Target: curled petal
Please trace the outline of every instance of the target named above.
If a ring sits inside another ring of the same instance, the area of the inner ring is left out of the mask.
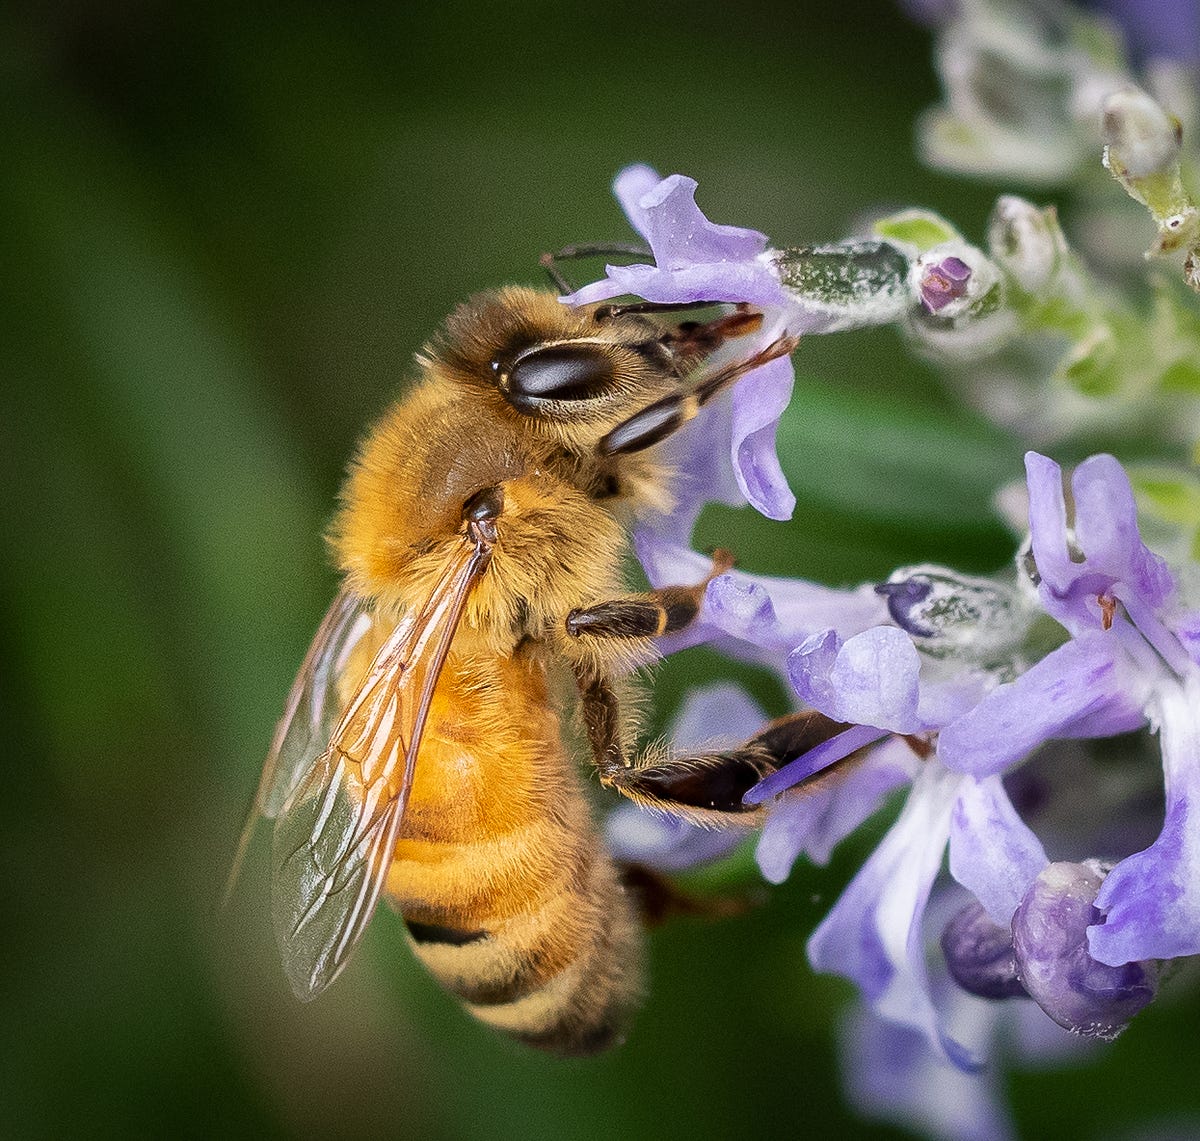
[[[775,444],[778,422],[789,402],[794,384],[794,371],[790,356],[770,361],[740,380],[733,394],[732,448],[733,464],[740,488],[752,506],[766,517],[778,520],[790,519],[795,506],[795,497],[788,485],[777,456]]]
[[[812,636],[788,657],[788,671],[796,691],[808,704],[837,720],[872,726],[903,734],[916,732],[924,727],[918,716],[920,662],[918,654],[907,635],[893,627],[879,626],[843,641],[833,629]]]
[[[624,169],[614,182],[614,190],[632,225],[650,245],[655,265],[606,266],[606,278],[585,287],[563,300],[576,306],[630,293],[650,301],[667,303],[699,301],[746,302],[761,306],[786,306],[788,300],[770,259],[762,256],[767,247],[767,237],[755,230],[711,223],[695,203],[696,180],[677,174],[661,179],[648,167],[639,165]]]
[[[1103,921],[1088,932],[1091,954],[1100,962],[1113,965],[1147,959],[1167,959],[1200,954],[1200,671],[1194,671],[1181,684],[1165,686],[1151,710],[1159,724],[1165,776],[1166,808],[1162,832],[1149,848],[1124,859],[1107,875],[1095,904],[1104,913]]]
[[[1121,668],[1117,640],[1095,632],[1058,647],[1013,682],[998,686],[983,698],[974,709],[946,726],[939,735],[938,754],[948,768],[981,776],[997,773],[1023,758],[1041,743],[1056,737],[1109,735],[1134,728],[1143,717],[1129,695],[1130,681]]]
[[[739,262],[754,258],[767,248],[767,237],[755,230],[711,223],[695,203],[696,180],[676,173],[651,184],[654,172],[647,166],[635,166],[618,173],[614,189],[632,224],[649,243],[657,266],[664,270],[675,270],[701,262]]]
[[[1042,581],[1053,593],[1065,593],[1075,579],[1076,565],[1071,560],[1068,542],[1068,520],[1060,466],[1049,458],[1031,451],[1025,457],[1029,505],[1029,526],[1034,558]]]
[[[955,879],[974,894],[992,920],[1007,927],[1015,910],[1032,882],[1047,863],[1045,851],[1038,839],[1019,817],[997,775],[980,780],[970,779],[964,781],[951,818],[949,867]]]

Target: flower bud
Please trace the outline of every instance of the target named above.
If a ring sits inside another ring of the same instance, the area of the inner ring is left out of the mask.
[[[992,257],[1026,292],[1033,293],[1045,287],[1054,277],[1067,253],[1067,246],[1053,206],[1042,209],[1017,196],[1003,196],[997,200],[988,224],[989,251]]]
[[[1182,141],[1181,123],[1141,89],[1130,87],[1113,93],[1105,101],[1103,107],[1103,136],[1106,144],[1105,163],[1116,176],[1138,179],[1169,172],[1179,161]]]
[[[853,240],[827,245],[772,251],[772,261],[784,290],[796,303],[806,320],[792,326],[795,332],[828,332],[889,323],[903,315],[910,302],[908,290],[909,260],[903,251],[887,241]]]
[[[994,923],[979,902],[972,902],[956,914],[945,927],[940,943],[949,971],[957,984],[969,993],[983,998],[996,999],[1025,996],[1026,992],[1017,975],[1017,966],[1010,928]]]
[[[917,641],[918,648],[933,657],[954,657],[984,664],[1008,657],[1023,639],[1031,620],[1030,604],[1014,588],[992,580],[963,576],[935,564],[897,569],[886,583],[876,586],[876,592],[886,597],[891,619]]]
[[[1119,1034],[1134,1016],[1156,996],[1159,970],[1156,962],[1146,961],[1110,966],[1098,962],[1088,954],[1087,928],[1104,920],[1093,904],[1107,871],[1097,861],[1079,863],[1055,863],[1048,865],[1031,885],[1012,919],[1012,937],[1018,976],[1026,991],[1052,1019],[1068,1030],[1083,1036],[1110,1039]]]

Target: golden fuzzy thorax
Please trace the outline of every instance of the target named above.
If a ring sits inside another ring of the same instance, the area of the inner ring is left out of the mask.
[[[650,651],[647,639],[572,639],[565,628],[568,613],[627,594],[621,571],[630,520],[643,508],[666,505],[665,476],[645,454],[598,459],[595,443],[620,421],[677,385],[678,377],[625,347],[646,331],[639,319],[598,324],[589,313],[568,311],[550,294],[508,289],[467,304],[449,320],[445,336],[422,357],[423,379],[370,433],[353,464],[330,540],[350,589],[373,603],[376,632],[360,644],[342,676],[351,689],[399,612],[422,606],[463,529],[463,505],[480,489],[499,487],[504,496],[490,565],[470,596],[433,700],[386,893],[412,926],[487,934],[460,944],[442,938],[415,941],[417,954],[474,1015],[536,1046],[564,1053],[589,1053],[611,1043],[639,989],[640,938],[632,906],[593,825],[575,758],[568,756],[553,694],[574,667],[610,678]],[[580,337],[604,339],[622,381],[609,407],[582,415],[540,419],[515,411],[497,387],[490,361],[529,344]]]

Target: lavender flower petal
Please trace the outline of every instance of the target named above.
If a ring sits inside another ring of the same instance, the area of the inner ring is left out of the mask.
[[[1068,532],[1066,503],[1063,489],[1061,468],[1052,460],[1031,450],[1025,457],[1029,505],[1029,525],[1033,554],[1042,583],[1055,595],[1066,593],[1074,580],[1077,569],[1072,561],[1067,541]]]
[[[784,306],[788,299],[769,260],[760,256],[767,248],[766,236],[746,228],[710,223],[695,202],[696,180],[678,174],[661,179],[648,167],[638,165],[621,171],[614,183],[614,190],[633,227],[649,242],[656,265],[606,266],[606,277],[563,299],[569,304],[582,305],[629,293],[656,302],[686,302],[704,300],[752,303],[761,306]]]
[[[1130,682],[1120,664],[1116,640],[1095,632],[1058,647],[1013,682],[1000,685],[985,696],[971,711],[945,727],[939,737],[938,754],[948,768],[980,776],[997,773],[1023,758],[1044,741],[1060,736],[1108,735],[1135,727],[1142,715],[1127,693]]]
[[[624,801],[608,814],[604,822],[605,843],[614,858],[667,872],[683,871],[725,856],[747,839],[749,832],[743,829],[733,828],[723,831],[704,828],[673,817],[664,816]]]
[[[918,654],[908,636],[894,627],[877,626],[844,641],[833,629],[811,636],[788,657],[788,671],[796,691],[807,703],[836,720],[872,726],[906,735],[924,728],[918,714],[920,664]]]
[[[1078,1034],[1105,1039],[1115,1037],[1136,1013],[1152,1000],[1157,990],[1157,966],[1151,962],[1104,965],[1087,954],[1087,928],[1100,916],[1093,903],[1104,874],[1093,864],[1057,863],[1048,865],[1037,877],[1013,917],[1012,928],[1019,976],[1027,992],[1057,1023]]]
[[[938,1141],[1011,1141],[1015,1136],[1005,1110],[994,1069],[982,1074],[967,1073],[951,1065],[917,1031],[882,1021],[860,1007],[852,1011],[841,1030],[841,1070],[848,1100],[863,1116],[892,1123]]]
[[[779,795],[848,757],[853,753],[876,742],[886,736],[885,732],[869,726],[857,725],[847,729],[796,758],[762,780],[744,795],[744,803],[759,804]]]
[[[794,371],[790,356],[772,361],[750,373],[739,382],[733,394],[732,451],[734,468],[739,486],[751,505],[768,518],[782,520],[791,519],[796,501],[780,466],[775,445],[778,422],[789,402],[794,384]]]
[[[781,668],[785,654],[814,631],[833,627],[848,634],[855,634],[885,619],[886,607],[869,586],[850,590],[840,590],[798,580],[752,575],[735,570],[718,577],[709,586],[698,619],[685,632],[662,639],[663,652],[675,652],[685,647],[711,641],[731,655]],[[711,559],[646,526],[635,531],[634,548],[652,585],[658,587],[699,582],[711,571]]]
[[[1200,954],[1200,674],[1192,673],[1181,685],[1165,686],[1150,710],[1159,725],[1166,783],[1166,810],[1162,833],[1151,847],[1120,862],[1105,880],[1095,904],[1104,914],[1103,922],[1089,931],[1089,947],[1096,960],[1113,965],[1147,959],[1165,959]]]
[[[1172,60],[1191,65],[1200,64],[1200,4],[1195,0],[1092,0],[1093,4],[1110,15],[1121,25],[1132,53],[1140,60]]]
[[[978,1059],[944,1030],[931,998],[926,963],[922,920],[932,885],[940,867],[949,830],[950,813],[961,779],[936,766],[925,766],[919,771],[901,815],[809,940],[809,957],[814,969],[842,975],[856,983],[880,1016],[924,1032],[932,1046],[962,1069],[977,1068]]]
[[[1174,579],[1164,560],[1149,550],[1142,541],[1138,529],[1136,505],[1129,480],[1120,464],[1111,455],[1099,454],[1086,460],[1075,470],[1072,481],[1075,503],[1075,531],[1077,540],[1084,553],[1087,568],[1100,571],[1134,589],[1147,606],[1158,609],[1175,591]]]
[[[1017,814],[998,776],[964,781],[951,816],[949,868],[953,877],[974,894],[993,921],[1007,928],[1013,914],[1030,885],[1047,863],[1045,851],[1038,839]]]
[[[695,203],[696,180],[678,173],[661,179],[646,165],[635,165],[620,172],[614,183],[614,191],[634,226],[649,243],[657,266],[665,270],[673,270],[701,262],[736,262],[754,258],[767,248],[767,237],[751,229],[711,223]]]

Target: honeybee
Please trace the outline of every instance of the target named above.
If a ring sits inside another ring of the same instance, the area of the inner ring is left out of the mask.
[[[739,376],[795,347],[788,337],[715,368],[708,365],[717,348],[761,329],[762,315],[740,305],[707,322],[664,323],[658,311],[687,308],[644,303],[568,309],[552,293],[516,287],[480,295],[461,306],[419,357],[420,381],[370,431],[351,466],[329,539],[344,581],[300,669],[267,759],[256,799],[258,813],[273,819],[273,919],[287,977],[302,1000],[324,991],[346,965],[381,895],[402,915],[415,955],[474,1017],[529,1045],[565,1055],[593,1054],[616,1040],[641,992],[641,938],[636,898],[601,842],[561,720],[575,705],[599,781],[642,804],[709,824],[753,821],[742,795],[761,778],[829,732],[819,715],[798,714],[774,723],[743,747],[724,753],[636,760],[628,748],[617,679],[649,654],[653,637],[681,629],[696,617],[707,581],[631,595],[621,581],[629,525],[642,510],[667,506],[667,474],[654,448]],[[718,552],[711,573],[726,570],[732,560]]]

